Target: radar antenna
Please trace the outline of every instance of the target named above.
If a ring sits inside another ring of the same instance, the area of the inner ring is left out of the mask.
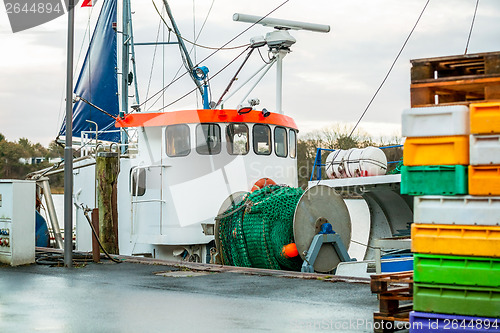
[[[252,44],[258,41],[263,44],[258,46],[268,45],[270,51],[275,56],[277,69],[276,80],[276,112],[283,115],[282,104],[282,68],[283,58],[290,52],[290,48],[297,40],[291,35],[288,30],[302,30],[326,33],[330,32],[330,26],[326,25],[288,20],[272,18],[268,17],[264,18],[257,16],[238,13],[233,14],[233,21],[245,22],[255,24],[260,24],[264,26],[273,27],[275,30],[266,34],[265,38],[259,36],[251,39]]]

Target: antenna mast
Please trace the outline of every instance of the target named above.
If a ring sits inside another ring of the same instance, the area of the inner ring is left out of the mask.
[[[253,38],[264,40],[267,45],[276,58],[276,112],[282,114],[283,114],[282,105],[282,101],[283,59],[290,51],[290,47],[297,41],[287,30],[306,30],[316,32],[321,32],[326,33],[330,31],[330,26],[326,25],[311,23],[287,20],[271,18],[268,17],[264,18],[258,16],[236,13],[233,16],[233,20],[243,22],[273,27],[275,30],[266,34],[265,38],[261,37]]]

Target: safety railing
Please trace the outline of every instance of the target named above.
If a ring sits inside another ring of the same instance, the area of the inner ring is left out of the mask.
[[[96,131],[81,131],[80,152],[80,156],[88,156],[93,154],[101,147],[105,148],[108,147],[111,149],[111,145],[117,147],[117,152],[123,152],[122,147],[126,147],[125,151],[132,153],[137,152],[137,143],[129,140],[129,142],[125,144],[113,142],[103,141],[99,139],[99,136],[106,134],[120,133],[120,130],[110,130],[108,131],[103,131],[96,133]]]

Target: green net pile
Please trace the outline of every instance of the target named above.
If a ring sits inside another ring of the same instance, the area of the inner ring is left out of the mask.
[[[288,258],[283,255],[283,246],[293,242],[293,218],[296,206],[304,191],[300,188],[294,188],[275,185],[271,185],[246,195],[242,201],[233,205],[219,217],[219,237],[221,258],[223,264],[236,266],[275,269],[300,270],[302,262],[301,257]]]

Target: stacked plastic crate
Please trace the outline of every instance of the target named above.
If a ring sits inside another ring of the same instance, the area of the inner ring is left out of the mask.
[[[404,165],[402,169],[401,194],[414,195],[414,223],[412,227],[412,250],[414,254],[414,288],[413,311],[410,315],[411,332],[500,332],[500,103],[480,103],[469,105],[457,105],[418,107],[403,111],[403,136],[407,137],[404,147]]]

